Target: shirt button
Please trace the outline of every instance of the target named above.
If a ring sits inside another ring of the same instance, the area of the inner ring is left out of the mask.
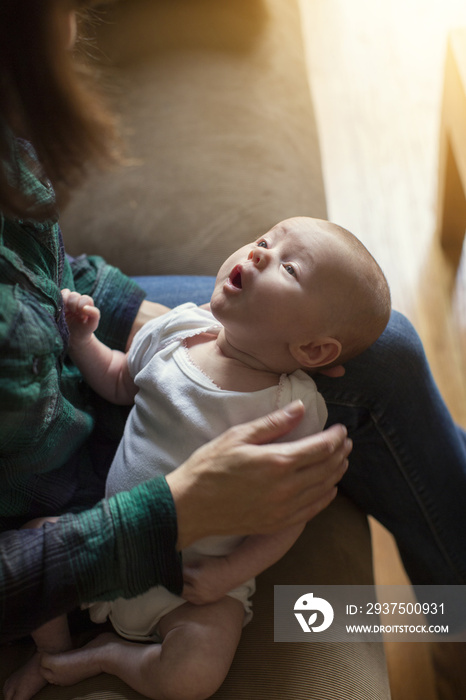
[[[43,361],[41,357],[35,357],[33,358],[32,367],[32,371],[36,376],[40,374],[42,369]]]

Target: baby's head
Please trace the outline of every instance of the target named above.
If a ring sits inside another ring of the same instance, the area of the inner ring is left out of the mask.
[[[389,287],[385,276],[377,262],[357,237],[347,230],[335,224],[325,221],[302,218],[295,223],[302,222],[303,228],[307,225],[310,236],[320,235],[323,243],[328,245],[328,251],[321,258],[321,277],[324,313],[327,317],[323,322],[327,333],[341,343],[341,352],[338,358],[339,364],[360,354],[371,345],[383,332],[389,320],[391,311],[391,300]]]
[[[344,362],[365,350],[380,336],[388,322],[390,314],[390,294],[387,282],[378,264],[359,240],[348,231],[330,222],[304,217],[296,217],[279,223],[263,236],[230,256],[220,269],[211,303],[212,312],[225,328],[228,339],[241,351],[250,352],[261,359],[270,358],[267,366],[285,372],[301,367],[312,369]]]

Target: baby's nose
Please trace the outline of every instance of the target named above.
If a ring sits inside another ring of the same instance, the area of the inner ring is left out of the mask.
[[[252,260],[257,267],[262,268],[267,265],[267,249],[261,247],[257,247],[250,251],[248,256],[248,260]]]

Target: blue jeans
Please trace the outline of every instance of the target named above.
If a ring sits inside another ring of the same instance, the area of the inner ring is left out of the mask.
[[[157,302],[172,308],[180,304],[190,301],[199,305],[209,302],[214,288],[215,278],[204,276],[176,276],[135,277],[133,278],[146,293],[147,300]]]
[[[401,314],[393,312],[389,325],[377,342],[363,354],[347,363],[344,377],[336,379],[317,374],[315,380],[326,401],[329,412],[328,424],[341,423],[346,425],[354,444],[350,459],[350,466],[339,487],[366,513],[372,515],[391,531],[395,538],[406,570],[412,582],[418,584],[466,584],[466,433],[454,423],[432,377],[420,339],[410,322]],[[136,278],[152,300],[171,306],[188,301],[203,303],[209,300],[213,287],[213,277],[160,277],[156,278]]]
[[[341,483],[341,489],[367,513],[372,515],[393,533],[406,570],[412,582],[419,584],[466,584],[466,433],[454,423],[433,379],[420,339],[410,322],[401,313],[393,312],[389,325],[377,342],[363,354],[347,363],[345,376],[340,379],[331,379],[322,375],[316,376],[316,382],[328,405],[330,423],[340,422],[346,425],[354,444],[350,459],[350,466]]]

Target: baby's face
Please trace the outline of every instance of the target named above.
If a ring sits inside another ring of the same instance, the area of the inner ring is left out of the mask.
[[[254,242],[241,248],[230,256],[220,268],[211,302],[212,313],[237,338],[241,337],[245,343],[256,342],[269,345],[299,342],[312,331],[321,332],[326,316],[326,280],[336,272],[336,265],[341,264],[343,252],[338,237],[328,234],[328,223],[300,216],[280,223]]]

